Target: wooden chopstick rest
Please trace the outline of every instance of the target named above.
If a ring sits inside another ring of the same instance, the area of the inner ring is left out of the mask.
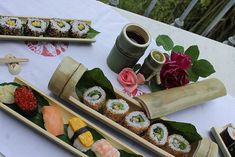
[[[21,66],[20,66],[19,62],[11,62],[13,63],[8,63],[8,68],[9,72],[13,75],[15,75],[19,74],[21,70]],[[9,54],[4,57],[7,59],[18,59],[16,57],[10,54]]]

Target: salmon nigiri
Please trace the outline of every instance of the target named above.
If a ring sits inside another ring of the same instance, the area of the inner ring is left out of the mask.
[[[44,106],[42,109],[43,118],[44,122],[44,127],[45,127],[47,131],[56,136],[64,134],[64,125],[63,118],[59,109],[55,106]]]

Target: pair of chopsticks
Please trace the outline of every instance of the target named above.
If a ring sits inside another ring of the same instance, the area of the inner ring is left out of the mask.
[[[0,64],[16,63],[24,62],[28,62],[30,60],[26,58],[0,58]]]

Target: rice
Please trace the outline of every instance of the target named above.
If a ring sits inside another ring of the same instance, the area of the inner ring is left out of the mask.
[[[106,94],[104,90],[100,87],[99,86],[96,86],[92,87],[85,91],[83,95],[83,102],[88,106],[92,108],[97,111],[102,108],[102,107],[105,103],[106,98]]]
[[[46,30],[47,26],[47,23],[43,20],[33,18],[29,18],[27,21],[27,23],[25,29],[25,33],[26,35],[35,36],[39,36],[44,34]]]
[[[147,130],[150,124],[150,122],[144,113],[144,112],[139,111],[135,111],[130,113],[125,117],[124,124],[124,126],[133,132],[137,134],[140,134]]]
[[[76,20],[74,21],[72,21],[71,24],[71,36],[76,38],[85,37],[87,36],[87,32],[89,31],[89,25],[88,25],[84,22]]]
[[[109,99],[106,104],[105,107],[104,112],[105,116],[106,116],[111,119],[115,121],[115,122],[119,122],[123,120],[124,116],[125,117],[129,110],[129,106],[126,102],[125,100],[121,99]]]

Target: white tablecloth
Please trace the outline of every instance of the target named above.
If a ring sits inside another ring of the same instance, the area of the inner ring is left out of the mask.
[[[50,0],[30,0],[20,1],[16,0],[6,1],[0,0],[0,14],[7,15],[27,16],[50,17],[66,18],[87,19],[92,21],[92,26],[101,33],[96,37],[97,41],[91,45],[76,44],[69,43],[69,45],[57,45],[57,51],[55,51],[55,45],[48,43],[46,49],[55,54],[59,51],[62,54],[52,57],[45,57],[37,53],[45,52],[43,45],[35,46],[31,45],[31,49],[23,42],[16,42],[0,41],[0,56],[2,57],[9,53],[13,54],[18,57],[30,58],[30,62],[23,64],[20,76],[48,94],[51,94],[47,87],[50,78],[55,69],[64,56],[71,56],[75,59],[83,64],[90,69],[96,67],[100,67],[108,77],[116,88],[122,89],[116,79],[117,75],[110,70],[106,64],[106,58],[112,47],[117,36],[123,27],[128,21],[122,17],[117,13],[107,6],[93,0],[56,0],[58,1]],[[27,127],[4,112],[0,109],[0,151],[8,157],[24,156],[25,157],[49,157],[53,156],[60,157],[66,157],[73,156],[68,151],[57,145],[40,135],[32,129]],[[222,126],[231,122],[235,123],[234,115],[235,107],[235,97],[227,96],[206,103],[202,105],[172,114],[168,116],[172,120],[189,122],[194,124],[202,135],[208,137],[208,132],[212,126]],[[78,113],[86,117],[131,146],[140,152],[147,156],[155,156],[148,150],[143,148],[136,143],[128,139],[124,136],[116,132],[107,126],[100,123],[91,117],[73,108]],[[11,81],[15,78],[9,73],[6,65],[0,65],[0,82],[7,82]],[[151,48],[157,48],[153,41],[145,55],[141,60],[142,61],[149,52]],[[36,49],[36,53],[32,51]]]

